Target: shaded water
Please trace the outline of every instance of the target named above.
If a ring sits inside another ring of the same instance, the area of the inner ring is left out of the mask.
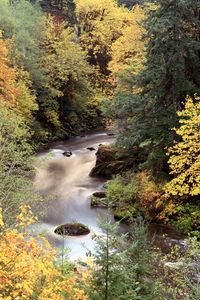
[[[42,222],[35,227],[39,232],[43,231],[54,247],[61,247],[63,246],[70,249],[69,258],[73,260],[85,257],[88,249],[92,251],[94,247],[94,242],[92,238],[93,233],[102,234],[102,230],[99,224],[98,220],[106,217],[107,211],[103,209],[91,209],[90,204],[90,198],[93,192],[101,191],[105,182],[104,180],[89,177],[89,174],[96,161],[95,151],[90,151],[85,148],[90,147],[97,149],[99,144],[112,143],[114,139],[105,133],[95,133],[82,137],[77,137],[65,142],[66,141],[57,142],[49,146],[49,150],[38,153],[37,173],[35,180],[35,187],[41,194],[52,195],[52,200],[49,201],[46,215]],[[182,242],[183,236],[177,232],[164,226],[154,224],[149,225],[149,236],[155,236],[155,245],[166,250],[170,242]],[[55,228],[61,224],[68,223],[74,221],[79,222],[89,226],[91,232],[89,235],[77,237],[67,237],[64,239],[54,233]],[[72,151],[73,155],[70,157],[65,157],[62,153],[67,150]],[[127,230],[126,226],[122,226],[122,230]],[[109,218],[113,219],[112,214]]]

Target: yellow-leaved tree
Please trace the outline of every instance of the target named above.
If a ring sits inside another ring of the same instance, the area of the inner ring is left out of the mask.
[[[13,67],[10,65],[9,54],[9,47],[11,43],[10,41],[4,41],[2,37],[2,33],[0,31],[0,102],[4,104],[7,107],[12,107],[20,115],[24,118],[25,122],[29,122],[33,119],[32,113],[39,108],[36,102],[36,98],[32,89],[32,85],[29,77],[29,73],[22,69]]]
[[[85,55],[78,43],[75,42],[75,37],[71,29],[67,25],[66,23],[59,21],[48,14],[45,19],[45,29],[43,33],[42,47],[44,54],[41,60],[42,67],[44,71],[45,78],[42,84],[43,88],[46,92],[40,99],[40,105],[46,118],[46,122],[51,124],[56,128],[61,128],[62,124],[61,119],[65,118],[70,107],[75,106],[80,97],[83,105],[84,101],[84,96],[88,88],[88,75],[90,72],[89,64],[86,62]]]
[[[0,99],[1,103],[2,101],[6,103],[7,105],[12,106],[16,104],[16,96],[19,95],[19,92],[15,86],[16,74],[16,73],[15,69],[10,67],[9,65],[8,54],[8,50],[5,43],[2,38],[2,34],[0,30]]]
[[[56,265],[54,259],[56,254],[49,244],[47,240],[41,237],[34,238],[29,235],[28,229],[36,220],[31,211],[29,206],[26,205],[21,207],[21,211],[17,218],[17,222],[14,228],[10,229],[5,228],[0,208],[0,211],[0,286],[0,300],[45,300],[49,299],[56,300],[62,300],[66,299],[73,300],[86,300],[88,299],[83,290],[79,287],[78,282],[81,275],[72,271],[64,272]],[[82,280],[87,280],[87,276],[85,273]]]
[[[142,63],[145,53],[145,45],[142,37],[145,32],[145,28],[142,26],[142,22],[144,21],[147,16],[145,9],[142,6],[136,5],[132,11],[130,12],[130,16],[132,16],[132,21],[129,26],[125,26],[122,30],[122,34],[112,45],[111,49],[111,53],[112,59],[109,64],[109,68],[115,76],[119,72],[132,65],[134,59]]]
[[[175,129],[177,134],[181,140],[168,149],[168,154],[170,157],[168,162],[171,170],[170,174],[174,176],[174,177],[170,182],[166,184],[166,193],[170,195],[179,196],[196,196],[200,194],[200,98],[196,97],[194,101],[190,98],[188,98],[184,110],[178,112],[178,116],[181,117],[179,121],[181,125],[179,129]]]
[[[129,10],[124,7],[118,5],[116,0],[76,0],[76,13],[79,26],[79,40],[81,45],[83,49],[87,51],[90,64],[93,66],[95,71],[92,80],[96,86],[104,90],[109,87],[108,81],[108,77],[110,74],[110,70],[108,69],[108,65],[111,59],[112,52],[111,49],[113,43],[122,35],[124,30],[129,27],[132,22],[132,14]]]

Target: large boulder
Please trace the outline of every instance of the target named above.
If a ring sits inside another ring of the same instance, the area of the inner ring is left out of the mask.
[[[54,231],[55,233],[59,235],[74,236],[85,235],[90,233],[90,232],[89,228],[85,225],[80,223],[67,223],[69,224],[64,224],[57,227]]]
[[[108,179],[115,175],[127,170],[132,169],[138,165],[138,152],[139,154],[138,148],[128,149],[114,147],[106,145],[100,145],[96,154],[97,158],[95,167],[91,170],[90,175],[90,176],[95,177],[103,177]]]

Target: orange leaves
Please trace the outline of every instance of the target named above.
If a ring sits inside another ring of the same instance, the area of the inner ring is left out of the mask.
[[[19,95],[19,92],[15,85],[16,75],[16,73],[14,69],[9,66],[8,59],[8,51],[6,47],[5,43],[2,38],[1,31],[0,34],[0,100],[6,102],[9,106],[13,106],[15,104],[16,100],[16,96]]]
[[[154,182],[153,178],[146,172],[139,172],[137,175],[137,195],[142,210],[143,210],[151,217],[155,219],[158,217],[158,213],[163,209],[163,205],[165,204],[166,198],[162,191],[162,187],[158,187],[160,186],[158,184]]]
[[[88,300],[83,291],[77,284],[79,279],[78,276],[72,273],[66,274],[61,274],[59,268],[55,266],[54,262],[55,252],[51,247],[46,239],[37,237],[37,239],[29,236],[27,229],[36,219],[34,217],[29,206],[21,206],[19,216],[17,217],[18,223],[16,227],[12,229],[7,229],[0,235],[0,246],[1,250],[0,257],[0,300],[7,300],[11,299],[20,300],[36,299],[43,300],[51,299],[56,300],[68,299],[75,300]],[[3,226],[3,222],[1,221],[1,226]]]
[[[18,220],[17,227],[20,228],[24,228],[26,231],[27,226],[28,226],[36,222],[37,220],[38,219],[34,217],[29,205],[24,205],[20,207],[20,211],[21,211],[19,215],[17,217],[17,222]]]

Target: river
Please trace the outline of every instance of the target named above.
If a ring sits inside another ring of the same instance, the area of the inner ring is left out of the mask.
[[[93,192],[104,190],[102,189],[106,181],[98,178],[92,178],[88,175],[95,164],[96,158],[95,151],[88,150],[87,147],[92,147],[97,150],[99,144],[108,144],[114,141],[113,137],[104,132],[95,132],[85,136],[72,138],[66,141],[60,141],[50,144],[48,150],[39,152],[37,158],[37,170],[35,180],[35,189],[43,195],[51,195],[51,199],[47,202],[48,205],[45,216],[41,222],[37,224],[35,231],[39,232],[43,232],[53,246],[57,248],[69,248],[69,259],[74,260],[81,259],[87,256],[87,251],[94,251],[94,245],[93,234],[103,234],[102,230],[98,222],[107,216],[107,209],[90,208],[90,199]],[[169,248],[171,243],[183,243],[183,235],[175,230],[166,226],[155,224],[150,224],[148,228],[148,233],[150,238],[154,237],[154,242],[155,246],[160,248],[165,251]],[[68,223],[76,221],[82,223],[88,226],[92,232],[88,235],[76,237],[65,237],[64,239],[60,236],[54,233],[55,228],[62,224]],[[68,157],[63,156],[63,152],[68,150],[72,152],[72,156]],[[129,229],[123,224],[120,230],[125,231]],[[110,219],[114,218],[110,213]]]

